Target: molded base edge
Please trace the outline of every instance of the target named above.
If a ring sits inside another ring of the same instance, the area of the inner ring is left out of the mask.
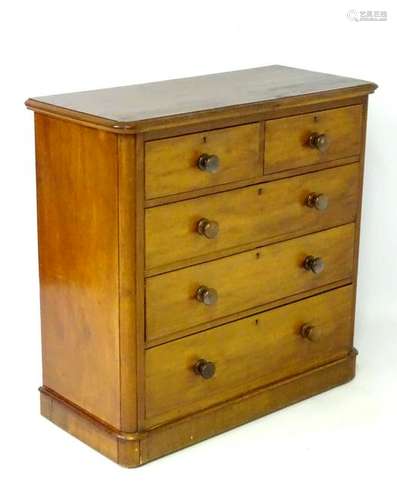
[[[122,466],[135,467],[255,419],[349,381],[354,377],[357,351],[353,349],[346,357],[293,377],[267,386],[186,417],[162,425],[140,433],[124,433],[99,420],[46,387],[40,387],[41,407],[41,414],[63,429]]]

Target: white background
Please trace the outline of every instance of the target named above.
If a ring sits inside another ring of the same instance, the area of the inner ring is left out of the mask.
[[[397,198],[396,29],[394,2],[367,0],[360,3],[336,2],[235,1],[71,0],[3,1],[0,8],[1,94],[0,114],[1,167],[0,198],[1,230],[0,263],[1,362],[0,497],[7,500],[17,498],[137,498],[188,499],[205,498],[348,498],[396,498],[395,473],[396,469],[397,293],[396,259],[397,247]],[[106,87],[254,67],[269,64],[282,64],[376,81],[380,88],[370,99],[356,334],[356,345],[359,351],[357,378],[351,383],[135,470],[122,469],[40,417],[38,390],[41,380],[33,128],[33,115],[22,105],[27,97]],[[345,15],[348,10],[387,10],[388,22],[352,22]]]

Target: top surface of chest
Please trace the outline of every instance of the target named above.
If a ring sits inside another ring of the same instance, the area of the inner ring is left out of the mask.
[[[312,97],[320,94],[333,95],[341,95],[347,91],[367,93],[375,89],[376,85],[366,81],[283,66],[274,65],[258,68],[144,84],[50,96],[29,99],[27,103],[31,108],[46,107],[59,114],[80,113],[106,121],[115,126],[132,126],[144,121],[158,121],[173,117],[237,107],[252,106],[259,103],[274,103],[283,99]]]

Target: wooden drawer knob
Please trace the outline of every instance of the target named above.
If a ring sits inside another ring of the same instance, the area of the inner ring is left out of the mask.
[[[200,170],[212,173],[216,172],[219,168],[220,164],[220,159],[215,155],[204,154],[206,153],[200,155],[197,162],[198,167]]]
[[[329,139],[327,135],[325,134],[320,134],[314,133],[309,136],[309,146],[320,151],[321,152],[323,152],[328,149],[329,145]]]
[[[316,274],[320,273],[324,270],[325,266],[323,259],[320,257],[315,257],[310,255],[305,258],[303,265],[306,270],[309,270]]]
[[[196,293],[196,297],[198,301],[205,304],[206,305],[213,305],[217,303],[218,297],[217,291],[215,289],[206,287],[207,286],[201,286],[197,289]]]
[[[212,221],[204,218],[199,220],[197,224],[197,230],[199,234],[204,236],[209,239],[213,239],[217,237],[219,233],[219,225],[216,221]]]
[[[205,360],[206,359],[199,359],[193,368],[195,373],[199,375],[205,379],[209,379],[213,377],[215,373],[216,369],[215,365],[213,362]]]
[[[316,342],[320,340],[321,334],[319,328],[314,326],[310,324],[303,324],[300,331],[301,336],[313,342]]]
[[[326,210],[328,207],[329,201],[328,196],[322,193],[319,194],[315,193],[310,193],[307,197],[305,203],[308,207],[318,209],[316,210],[322,211]]]

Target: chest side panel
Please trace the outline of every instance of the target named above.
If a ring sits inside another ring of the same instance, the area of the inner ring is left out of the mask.
[[[117,136],[42,115],[35,115],[36,135],[38,216],[44,385],[105,422],[117,426],[120,418],[119,388],[118,291],[118,243]]]

